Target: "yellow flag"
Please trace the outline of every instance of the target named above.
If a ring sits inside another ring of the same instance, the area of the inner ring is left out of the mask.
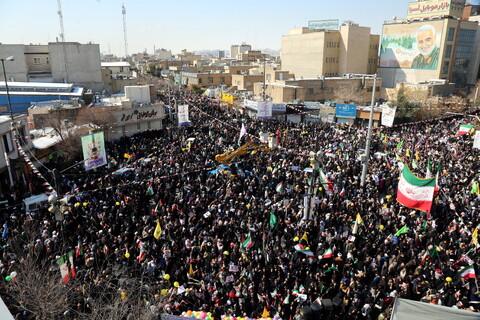
[[[356,218],[356,222],[359,224],[363,223],[363,219],[361,217],[359,213],[357,213]]]
[[[160,238],[162,231],[161,226],[159,221],[157,221],[157,223],[154,233],[154,238],[156,238],[158,240]]]
[[[475,228],[472,234],[472,244],[475,244],[473,245],[478,246],[478,228]]]
[[[415,154],[416,159],[417,163],[419,160],[419,154],[417,150]]]
[[[265,306],[262,314],[262,318],[268,318],[270,315]]]
[[[193,268],[191,263],[189,268],[188,275],[192,277],[193,277],[194,273]]]
[[[308,244],[308,239],[307,234],[305,231],[301,239],[306,241]]]
[[[408,148],[406,150],[406,156],[410,157],[410,152]]]
[[[128,159],[132,157],[130,154],[126,153],[124,153],[124,158]]]

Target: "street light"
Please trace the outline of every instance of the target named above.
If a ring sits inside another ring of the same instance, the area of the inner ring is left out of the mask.
[[[374,81],[372,93],[371,107],[370,112],[369,120],[368,131],[365,149],[365,160],[363,164],[362,174],[361,179],[361,185],[364,186],[365,184],[366,176],[368,169],[369,156],[370,150],[372,131],[373,116],[374,112],[375,100],[375,94],[376,88],[377,74],[374,74],[373,77]]]
[[[8,84],[6,74],[4,61],[14,61],[15,59],[15,57],[14,56],[10,56],[6,58],[0,58],[0,60],[2,63],[3,75],[4,73],[5,86],[7,95],[8,105],[10,116],[13,123],[14,120],[13,114],[10,97]]]

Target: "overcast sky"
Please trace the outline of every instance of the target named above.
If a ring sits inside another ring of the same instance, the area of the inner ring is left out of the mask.
[[[229,50],[231,45],[245,42],[252,45],[253,49],[269,48],[279,50],[281,46],[281,36],[287,34],[290,28],[308,26],[308,20],[335,19],[342,21],[351,20],[363,26],[371,27],[373,33],[381,34],[383,20],[391,20],[394,15],[400,18],[406,17],[408,0],[350,0],[338,1],[316,0],[246,0],[242,1],[194,0],[124,0],[62,0],[63,18],[66,41],[85,43],[90,42],[100,44],[101,53],[111,53],[121,56],[125,54],[123,30],[122,1],[126,8],[127,37],[129,54],[146,51],[152,54],[154,47],[170,49],[174,54],[184,49],[191,51],[206,49]],[[60,33],[60,26],[56,0],[0,0],[0,42],[7,44],[44,44],[55,41]]]

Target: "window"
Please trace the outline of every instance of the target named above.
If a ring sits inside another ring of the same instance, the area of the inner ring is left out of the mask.
[[[36,64],[40,64],[41,63],[41,59],[39,58],[33,58],[33,62]]]
[[[266,76],[266,80],[269,81],[271,80],[271,74],[267,74]]]
[[[447,41],[452,41],[454,40],[455,28],[449,28],[447,37]]]
[[[314,91],[313,88],[307,88],[307,92],[305,93],[309,94],[313,94]]]
[[[451,57],[452,45],[446,45],[445,54],[445,58],[449,58]]]
[[[445,61],[442,67],[442,69],[441,73],[444,74],[448,74],[449,65],[449,61]]]
[[[209,84],[213,83],[213,77],[208,77],[208,82]]]
[[[220,82],[221,84],[225,84],[225,77],[220,77]]]
[[[202,84],[202,78],[199,78],[198,80],[198,84]]]
[[[2,136],[3,138],[4,149],[6,153],[10,153],[12,150],[9,139],[6,133]]]

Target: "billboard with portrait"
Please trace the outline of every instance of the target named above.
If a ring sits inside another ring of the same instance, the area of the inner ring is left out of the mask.
[[[97,132],[95,133],[89,134],[81,137],[83,155],[84,157],[84,162],[85,170],[90,170],[107,164],[107,160],[104,139],[104,132]]]
[[[431,70],[437,70],[440,66],[440,53],[444,24],[443,20],[434,20],[426,22],[416,22],[408,24],[388,24],[383,26],[383,35],[381,43],[380,59],[380,63],[379,67],[386,68],[405,68]]]

